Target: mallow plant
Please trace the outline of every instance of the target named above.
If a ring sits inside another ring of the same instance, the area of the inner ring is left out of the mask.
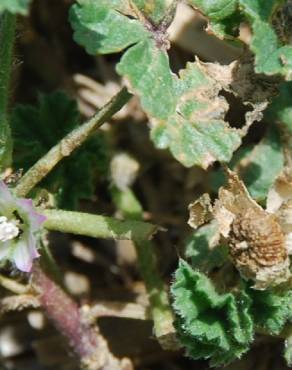
[[[57,272],[63,266],[56,266],[45,243],[47,231],[53,230],[98,238],[133,241],[138,257],[138,266],[147,289],[154,334],[163,348],[175,351],[182,349],[191,359],[208,359],[211,366],[223,366],[241,357],[248,351],[258,335],[277,336],[284,342],[283,353],[288,365],[292,365],[292,303],[290,254],[292,249],[292,6],[291,0],[185,0],[186,5],[205,16],[207,32],[240,50],[239,57],[228,64],[206,62],[195,56],[176,74],[171,70],[169,30],[181,1],[175,0],[78,0],[73,3],[68,15],[75,42],[92,55],[119,53],[116,71],[125,86],[88,120],[80,125],[76,103],[62,92],[40,96],[37,106],[22,105],[10,106],[11,79],[17,17],[28,15],[31,0],[1,0],[0,5],[1,22],[0,37],[0,165],[1,172],[0,195],[0,261],[2,267],[20,270],[27,275],[28,286],[23,286],[7,276],[2,276],[0,284],[20,296],[28,288],[61,333],[65,335],[80,360],[81,366],[88,369],[124,369],[131,365],[126,361],[118,359],[111,353],[95,322],[86,319],[84,312],[63,290]],[[210,193],[206,193],[189,205],[189,236],[168,288],[161,279],[151,238],[161,227],[143,220],[143,208],[130,186],[115,186],[112,190],[113,201],[123,216],[123,220],[103,215],[90,214],[78,211],[78,201],[94,194],[95,171],[102,171],[99,158],[111,156],[97,130],[133,98],[137,97],[149,123],[149,137],[158,151],[165,149],[183,166],[190,168],[196,166],[208,171],[211,181]],[[243,125],[234,125],[227,119],[231,101],[239,101],[246,110]],[[252,127],[262,120],[266,123],[265,133],[257,143],[246,145],[246,136]],[[39,201],[40,188],[53,195],[54,205]],[[241,38],[243,25],[249,29],[249,39]],[[78,179],[67,178],[68,168],[72,174],[78,170]],[[19,170],[24,170],[23,176],[16,176]],[[65,320],[66,315],[72,315],[72,320]]]

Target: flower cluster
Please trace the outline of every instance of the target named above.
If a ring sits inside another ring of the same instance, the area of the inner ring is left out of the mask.
[[[38,214],[34,209],[31,199],[20,199],[13,196],[4,182],[0,182],[0,261],[4,261],[9,260],[15,264],[18,269],[25,272],[29,272],[31,270],[33,259],[40,257],[37,248],[38,236],[40,227],[45,220],[45,216]]]

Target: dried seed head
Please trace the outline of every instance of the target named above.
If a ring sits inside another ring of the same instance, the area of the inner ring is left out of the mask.
[[[236,267],[240,272],[242,276],[255,281],[255,288],[262,289],[279,284],[285,281],[290,277],[288,252],[286,241],[286,237],[282,228],[276,215],[271,214],[262,209],[249,195],[242,181],[240,181],[235,173],[228,171],[228,185],[219,191],[219,199],[216,201],[214,213],[215,217],[218,222],[221,235],[227,240],[229,247],[230,255]]]
[[[230,254],[236,266],[245,277],[255,279],[257,274],[261,269],[281,264],[287,259],[287,250],[285,244],[285,239],[280,226],[273,215],[270,215],[263,211],[255,210],[250,208],[243,214],[238,214],[231,225],[231,231],[229,236]]]

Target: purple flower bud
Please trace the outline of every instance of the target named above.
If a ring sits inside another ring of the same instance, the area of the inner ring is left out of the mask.
[[[3,181],[0,181],[0,260],[2,261],[9,260],[14,263],[18,269],[25,272],[29,272],[31,270],[33,260],[39,256],[37,248],[40,227],[46,219],[43,215],[37,213],[35,210],[31,199],[25,199],[15,198]]]

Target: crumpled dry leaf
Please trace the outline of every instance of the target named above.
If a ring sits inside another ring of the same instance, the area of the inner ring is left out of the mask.
[[[244,184],[233,171],[226,169],[228,181],[226,186],[220,188],[218,198],[212,208],[209,196],[205,195],[189,206],[190,212],[189,225],[195,228],[209,221],[213,218],[217,221],[219,233],[229,247],[229,254],[234,264],[244,278],[254,280],[254,289],[265,289],[288,281],[291,277],[289,253],[292,249],[292,183],[289,178],[283,176],[279,178],[269,195],[267,211],[265,210],[254,201],[249,194]]]
[[[255,122],[261,120],[263,116],[263,112],[266,108],[270,99],[277,93],[278,89],[279,80],[274,77],[254,73],[254,57],[248,53],[244,53],[239,59],[227,65],[223,65],[216,63],[206,63],[200,62],[201,68],[214,79],[219,82],[224,90],[229,92],[240,98],[243,104],[252,108],[252,110],[247,112],[245,118],[245,125],[242,130],[242,136],[246,135],[249,127]]]
[[[288,251],[285,239],[285,235],[283,231],[276,215],[269,213],[260,207],[249,195],[243,183],[234,172],[227,170],[228,184],[219,190],[219,197],[214,206],[214,216],[218,223],[221,235],[226,238],[229,245],[230,255],[235,265],[243,277],[254,280],[256,289],[264,289],[270,286],[277,285],[288,280],[290,276]]]
[[[291,168],[287,166],[284,171],[277,179],[274,185],[270,190],[268,194],[267,201],[267,212],[275,214],[281,227],[285,234],[286,242],[287,249],[289,254],[292,254],[292,172]]]
[[[213,210],[210,197],[209,194],[205,193],[198,199],[194,202],[192,203],[188,206],[189,212],[189,218],[188,223],[192,228],[196,229],[200,226],[208,222],[213,218],[212,214]]]

